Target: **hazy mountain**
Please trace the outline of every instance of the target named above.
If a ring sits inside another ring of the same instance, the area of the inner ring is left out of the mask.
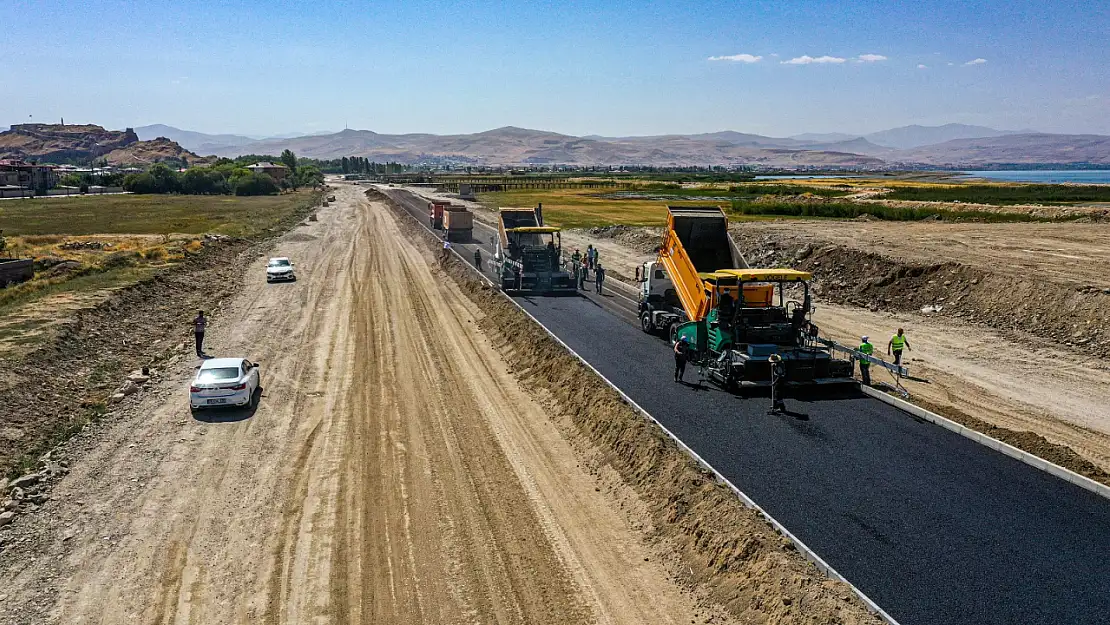
[[[964,167],[1003,163],[1026,164],[1057,163],[1063,164],[1084,163],[1110,164],[1110,136],[1098,135],[1073,135],[1038,133],[1030,133],[981,138],[959,139],[890,154],[885,160],[896,162],[959,166]]]
[[[448,135],[416,134],[388,135],[362,130],[348,130],[328,135],[261,141],[219,149],[214,152],[222,156],[234,156],[245,153],[276,154],[288,148],[301,156],[330,159],[345,156],[363,156],[377,161],[422,162],[447,160],[460,163],[487,164],[577,164],[584,165],[637,164],[662,166],[757,163],[772,166],[814,165],[861,166],[881,166],[880,160],[864,155],[797,149],[785,146],[797,142],[728,131],[698,135],[669,135],[653,137],[597,138],[576,137],[553,132],[525,129],[511,126],[472,134]]]
[[[788,137],[798,141],[809,143],[834,143],[852,140],[860,136],[835,132],[830,133],[804,133]]]
[[[185,130],[162,124],[154,124],[135,128],[135,132],[141,140],[150,140],[160,137],[168,138],[189,150],[197,153],[210,154],[221,148],[244,145],[257,140],[247,136],[231,134],[209,134]]]
[[[844,152],[880,157],[881,158],[895,151],[894,149],[875,144],[862,137],[854,138],[832,142],[804,142],[801,147],[811,150],[816,150]]]
[[[1032,132],[1034,131],[1013,131],[999,130],[987,127],[952,123],[939,126],[928,126],[912,125],[890,129],[869,134],[864,136],[870,142],[881,146],[899,149],[908,149],[923,146],[936,144],[958,139],[993,137]]]

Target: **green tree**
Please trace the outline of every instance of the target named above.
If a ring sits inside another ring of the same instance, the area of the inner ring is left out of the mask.
[[[285,149],[281,154],[280,158],[282,163],[289,169],[291,175],[296,173],[297,169],[297,159],[294,153],[290,149]]]
[[[350,174],[350,162],[347,157],[343,157],[341,164],[343,174]]]
[[[317,167],[310,165],[301,167],[297,174],[299,184],[303,186],[310,186],[315,188],[323,185],[324,177],[323,173]]]

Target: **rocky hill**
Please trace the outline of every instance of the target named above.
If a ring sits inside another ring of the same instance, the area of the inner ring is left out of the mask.
[[[83,163],[102,157],[112,164],[146,164],[165,160],[190,163],[204,160],[168,139],[160,138],[150,141],[141,141],[132,128],[121,131],[107,130],[99,125],[21,124],[12,126],[10,130],[0,133],[0,158],[13,158],[36,161],[42,163]]]
[[[160,137],[155,139],[146,141],[139,141],[114,150],[103,156],[109,163],[116,165],[143,166],[159,162],[163,162],[192,165],[205,163],[208,159],[203,158],[185,149],[174,141],[164,137]]]

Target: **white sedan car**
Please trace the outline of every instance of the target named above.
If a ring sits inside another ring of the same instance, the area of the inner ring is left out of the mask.
[[[296,281],[293,263],[286,257],[277,257],[269,259],[266,269],[266,274],[267,282],[284,281]]]
[[[193,411],[210,407],[241,406],[253,408],[260,383],[259,365],[242,358],[214,358],[202,362],[190,387],[190,406]]]

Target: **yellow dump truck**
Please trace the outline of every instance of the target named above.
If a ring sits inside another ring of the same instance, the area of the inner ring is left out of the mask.
[[[685,338],[690,346],[692,360],[706,368],[710,379],[728,388],[770,384],[771,374],[770,356],[776,354],[784,360],[788,384],[853,383],[851,361],[833,358],[828,346],[819,342],[818,329],[811,321],[812,303],[809,288],[811,273],[787,269],[750,269],[727,232],[727,218],[719,207],[668,207],[668,220],[657,259],[641,266],[640,321],[645,333],[665,330],[672,343]]]

